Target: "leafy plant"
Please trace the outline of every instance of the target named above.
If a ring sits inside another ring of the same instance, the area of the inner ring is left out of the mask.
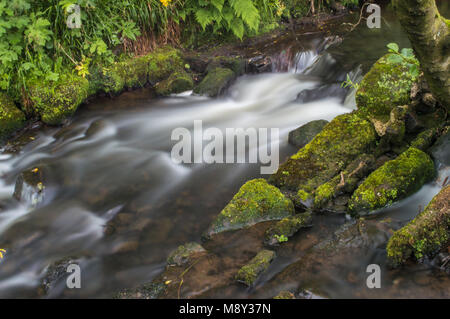
[[[403,64],[408,67],[409,71],[413,77],[418,77],[420,73],[420,63],[415,57],[413,50],[410,48],[403,48],[400,52],[398,44],[394,43],[389,43],[387,46],[391,55],[388,56],[387,61],[393,64],[399,64],[397,63]]]

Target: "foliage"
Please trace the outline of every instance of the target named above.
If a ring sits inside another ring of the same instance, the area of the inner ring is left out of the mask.
[[[420,65],[418,60],[415,57],[413,49],[409,48],[403,48],[400,52],[398,44],[394,43],[390,43],[386,46],[389,48],[389,52],[392,53],[387,59],[388,62],[392,64],[401,64],[405,66],[409,69],[409,73],[414,77],[418,77],[420,73],[419,69]]]

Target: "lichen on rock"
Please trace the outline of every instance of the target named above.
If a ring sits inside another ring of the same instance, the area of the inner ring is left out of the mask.
[[[252,286],[260,274],[266,271],[272,261],[276,255],[274,251],[268,250],[262,250],[247,264],[241,268],[238,272],[236,276],[236,280],[247,285],[248,286]]]
[[[435,175],[435,169],[434,164],[430,157],[422,151],[413,147],[411,147],[393,160],[389,161],[369,175],[353,194],[348,206],[349,210],[352,214],[362,214],[379,209],[392,204],[397,201],[403,199],[419,190],[424,184],[432,179]]]
[[[418,261],[426,256],[431,257],[441,249],[447,247],[450,242],[450,185],[442,189],[439,194],[435,196],[422,213],[404,227],[394,233],[390,239],[387,246],[387,254],[389,262],[393,266],[398,266],[405,263],[409,259],[413,257]]]
[[[274,220],[280,220],[286,217],[294,215],[294,206],[292,202],[281,193],[279,189],[267,183],[266,179],[255,179],[244,184],[239,191],[217,217],[208,230],[205,235],[206,238],[218,233],[226,231],[239,229],[251,226],[260,222]]]
[[[0,92],[0,141],[8,137],[12,133],[17,130],[23,127],[26,119],[24,113],[16,107],[12,99],[7,96],[5,92]]]

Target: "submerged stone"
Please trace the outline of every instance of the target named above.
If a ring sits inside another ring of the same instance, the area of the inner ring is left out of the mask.
[[[356,94],[357,107],[371,117],[376,117],[389,115],[392,109],[396,106],[407,105],[410,101],[410,97],[411,89],[417,78],[410,73],[407,65],[400,63],[392,63],[388,61],[390,53],[381,58],[373,65],[371,69],[364,77]]]
[[[18,177],[16,181],[13,197],[19,201],[27,203],[34,207],[41,203],[43,201],[45,193],[45,173],[43,167],[35,167],[35,168],[24,170]]]
[[[269,178],[269,182],[279,187],[283,190],[297,191],[297,196],[301,202],[306,201],[311,198],[311,195],[316,188],[329,181],[347,166],[351,162],[361,154],[369,153],[375,148],[377,136],[372,124],[361,116],[357,111],[352,113],[341,115],[336,118],[325,126],[322,132],[317,135],[314,139],[286,162],[280,166],[277,172]]]
[[[326,124],[329,122],[325,120],[315,120],[317,121],[312,121],[294,130],[289,133],[288,139],[288,143],[299,148],[303,147],[311,141],[316,135],[320,133]]]
[[[218,67],[212,70],[210,70],[206,76],[201,82],[194,90],[194,93],[211,97],[215,97],[221,94],[228,88],[231,83],[236,77],[236,75],[231,69]]]
[[[206,253],[206,251],[200,244],[193,242],[183,245],[179,246],[175,251],[170,254],[167,260],[167,264],[170,266],[181,266],[191,261],[193,257]]]
[[[266,180],[262,179],[256,179],[246,182],[225,208],[221,212],[206,233],[206,237],[226,231],[240,229],[251,226],[260,222],[274,220],[280,220],[286,217],[293,215],[294,211],[294,204],[280,192],[280,190],[273,186],[268,184]]]
[[[247,285],[248,286],[252,286],[260,274],[266,271],[272,261],[276,255],[274,251],[266,250],[262,250],[246,265],[241,268],[238,272],[236,276],[236,280]]]
[[[180,70],[174,72],[166,79],[157,84],[156,88],[156,92],[158,95],[167,96],[165,95],[176,94],[181,93],[190,90],[192,90],[194,85],[192,77],[184,70]]]
[[[0,92],[0,141],[8,137],[12,133],[17,130],[23,127],[26,119],[24,113],[16,107],[12,99],[9,98],[4,92]]]
[[[73,115],[81,103],[83,103],[88,96],[89,90],[89,84],[88,80],[80,76],[70,74],[66,74],[61,76],[57,82],[46,83],[38,82],[37,81],[29,85],[29,93],[28,97],[31,102],[32,108],[35,113],[40,115],[42,121],[47,124],[52,125],[62,124],[64,120]]]
[[[448,166],[450,166],[450,127],[447,127],[444,131],[443,135],[440,137],[430,150],[432,156],[435,160],[443,165]]]
[[[427,256],[432,257],[439,252],[442,248],[446,248],[450,242],[450,185],[442,189],[438,195],[436,195],[422,213],[404,227],[397,231],[390,239],[387,246],[387,254],[391,265],[396,266],[403,264],[409,259],[414,257],[417,261]]]
[[[393,160],[389,161],[369,175],[357,189],[352,196],[349,203],[349,211],[354,214],[361,214],[385,207],[414,193],[420,189],[424,184],[432,179],[435,175],[434,163],[428,155],[421,150],[411,147]]]
[[[265,234],[265,243],[268,245],[277,245],[283,242],[289,240],[287,239],[297,233],[301,228],[310,227],[312,220],[312,215],[309,211],[305,213],[299,214],[294,216],[290,216],[283,219],[278,222],[272,227],[267,230]]]
[[[274,299],[296,299],[295,295],[292,293],[288,291],[281,291],[278,295],[273,298]]]

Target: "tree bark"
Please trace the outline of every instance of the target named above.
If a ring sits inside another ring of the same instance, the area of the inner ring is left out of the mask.
[[[416,55],[421,65],[421,68],[429,85],[431,91],[442,105],[443,104],[450,112],[450,81],[449,77],[450,71],[450,21],[441,16],[436,6],[435,0],[394,0],[393,3],[396,10],[397,16],[403,28],[406,32],[409,38]]]

